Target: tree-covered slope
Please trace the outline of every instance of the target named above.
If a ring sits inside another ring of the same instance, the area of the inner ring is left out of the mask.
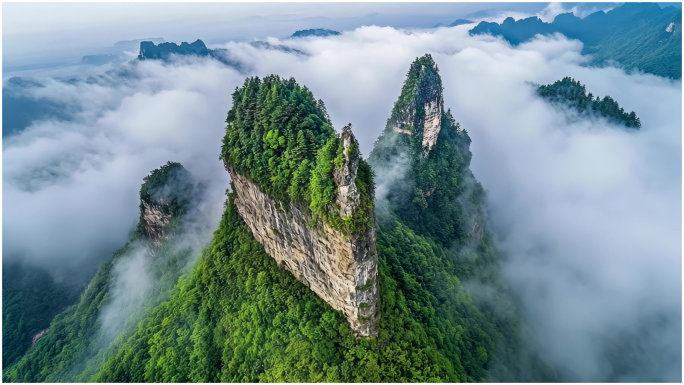
[[[203,250],[194,269],[181,277],[168,298],[146,313],[84,365],[79,352],[94,355],[88,339],[98,327],[97,315],[110,293],[112,263],[106,264],[83,296],[78,305],[58,317],[36,347],[4,375],[10,381],[71,380],[134,382],[328,381],[347,382],[390,381],[399,382],[513,380],[546,380],[554,378],[523,344],[519,321],[498,275],[496,252],[483,226],[482,195],[467,167],[470,157],[468,136],[441,107],[441,84],[435,63],[427,55],[413,64],[405,87],[407,94],[390,120],[402,123],[406,133],[389,141],[387,134],[378,141],[377,157],[395,149],[410,161],[405,177],[429,194],[420,193],[421,200],[401,196],[384,206],[377,233],[380,320],[378,337],[356,339],[344,317],[273,260],[251,233],[236,207],[236,193],[229,193],[223,217],[210,245]],[[229,114],[221,158],[284,202],[294,202],[316,213],[316,193],[330,200],[330,191],[313,181],[336,167],[339,145],[321,103],[294,81],[270,76],[263,80],[249,79],[233,93],[234,104]],[[470,288],[488,286],[486,302]],[[425,144],[421,137],[435,133],[440,132]],[[373,180],[369,167],[366,181],[370,185]],[[299,171],[313,180],[295,177]],[[372,188],[366,191],[372,208]],[[379,167],[375,170],[379,175],[387,170]]]
[[[8,367],[22,356],[32,345],[35,338],[48,327],[53,318],[76,300],[80,291],[63,281],[56,281],[48,271],[36,266],[21,263],[20,261],[3,259],[2,304],[2,349],[3,355],[2,360],[4,368]]]
[[[554,104],[570,108],[583,116],[592,117],[602,117],[616,124],[625,126],[626,128],[638,130],[641,126],[640,120],[636,115],[634,111],[627,113],[611,96],[606,96],[602,98],[593,96],[592,93],[587,93],[586,87],[579,82],[570,77],[566,77],[549,85],[542,85],[538,87],[536,91],[539,96],[548,101]]]
[[[662,8],[657,3],[626,3],[607,12],[600,11],[582,18],[577,17],[570,13],[558,15],[552,23],[546,23],[535,17],[517,20],[509,17],[500,24],[483,21],[470,31],[470,35],[485,34],[501,36],[515,46],[530,39],[538,34],[546,35],[560,33],[572,39],[579,39],[584,45],[582,53],[592,55],[594,64],[603,65],[615,62],[627,70],[638,69],[645,72],[676,79],[680,79],[682,75],[682,8],[669,6]]]
[[[381,307],[380,334],[378,338],[355,339],[341,314],[332,309],[276,263],[253,238],[229,199],[224,216],[211,244],[202,255],[199,264],[190,277],[181,281],[177,294],[141,323],[137,331],[93,379],[99,381],[188,381],[192,382],[277,381],[367,381],[480,381],[486,378],[488,368],[497,351],[496,342],[503,332],[476,307],[456,275],[456,268],[439,245],[416,234],[399,222],[390,223],[378,236],[378,250],[380,262]]]
[[[506,355],[505,340],[516,333],[516,324],[492,315],[493,308],[480,309],[459,279],[462,269],[458,257],[429,238],[418,235],[397,219],[385,221],[378,231],[378,250],[381,300],[380,332],[378,338],[356,339],[341,314],[332,309],[274,261],[254,238],[236,210],[231,193],[223,218],[211,244],[202,254],[198,265],[188,277],[181,280],[176,294],[140,323],[135,333],[92,379],[99,381],[453,381],[481,381],[486,379],[495,360]],[[279,110],[277,102],[254,110],[250,116],[268,116]],[[305,114],[288,122],[296,138],[302,122],[308,118]],[[239,124],[239,103],[229,114],[229,124]],[[307,97],[309,107],[300,105],[300,110],[314,109],[318,102]],[[243,95],[252,83],[248,82],[233,95]],[[272,78],[281,85],[290,82]],[[224,153],[230,150],[224,141]]]
[[[131,333],[136,324],[149,309],[168,297],[179,276],[184,270],[189,259],[191,251],[186,245],[180,245],[178,237],[183,227],[183,219],[199,191],[188,172],[180,164],[169,162],[146,177],[141,188],[141,220],[125,246],[115,252],[111,259],[102,265],[81,296],[77,303],[56,316],[48,326],[45,333],[17,363],[3,370],[3,381],[32,382],[69,382],[86,380],[116,348],[117,344]],[[161,222],[165,215],[164,238],[154,238],[160,235],[147,232],[152,221],[149,214]],[[150,207],[160,210],[151,214]]]

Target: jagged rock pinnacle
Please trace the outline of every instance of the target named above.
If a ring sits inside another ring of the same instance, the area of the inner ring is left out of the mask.
[[[337,202],[340,208],[340,216],[345,217],[352,214],[355,208],[359,206],[360,194],[355,184],[359,163],[359,145],[351,130],[351,122],[342,129],[341,138],[343,145],[344,162],[341,169],[334,172],[334,177],[335,183],[338,188]]]
[[[402,92],[393,109],[391,117],[388,122],[388,129],[397,133],[420,136],[421,152],[422,157],[426,157],[436,142],[441,128],[443,109],[442,85],[437,66],[431,55],[427,54],[413,61],[405,82],[402,88]]]

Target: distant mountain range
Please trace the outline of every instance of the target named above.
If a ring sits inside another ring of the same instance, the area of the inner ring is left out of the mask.
[[[318,28],[320,29],[313,29],[299,30],[292,34],[290,38],[297,38],[314,36],[317,37],[336,36],[341,34],[340,32],[328,29]]]
[[[544,22],[537,17],[515,20],[511,17],[506,18],[502,23],[482,22],[470,31],[471,35],[489,34],[502,37],[514,46],[532,39],[536,34],[547,35],[560,33],[571,39],[579,39],[584,45],[582,53],[593,56],[592,64],[601,65],[616,63],[626,70],[636,69],[653,74],[680,80],[682,73],[682,10],[678,7],[669,7],[661,8],[657,3],[628,3],[607,12],[601,11],[593,13],[584,18],[580,18],[571,13],[560,14],[550,23]]]
[[[173,55],[180,56],[186,56],[209,57],[213,58],[226,65],[241,70],[242,66],[240,62],[231,58],[228,50],[224,49],[209,49],[202,40],[198,39],[192,43],[183,42],[179,45],[171,42],[167,42],[156,44],[150,41],[144,41],[140,42],[140,51],[138,56],[138,60],[158,60],[167,61],[171,59]]]
[[[257,49],[274,50],[292,54],[303,56],[308,56],[309,54],[301,50],[294,48],[281,44],[272,44],[266,41],[254,41],[249,44]]]

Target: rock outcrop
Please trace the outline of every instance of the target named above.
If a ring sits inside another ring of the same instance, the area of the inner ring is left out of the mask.
[[[355,334],[361,337],[376,336],[378,332],[379,308],[378,268],[375,227],[371,226],[364,234],[351,235],[335,229],[322,220],[313,221],[309,210],[292,203],[284,204],[263,192],[261,188],[231,167],[225,165],[231,176],[236,208],[256,239],[263,245],[266,252],[332,307],[344,314]],[[342,167],[334,172],[334,178],[338,191],[337,201],[342,217],[350,214],[359,206],[359,192],[355,184],[359,162],[358,145],[349,127],[345,127],[342,134],[345,155]]]
[[[141,204],[141,222],[143,226],[145,234],[155,248],[161,244],[162,240],[166,238],[166,229],[173,216],[166,209],[165,205],[157,203],[143,201]]]
[[[174,220],[178,221],[186,213],[191,201],[197,199],[196,195],[200,193],[200,188],[189,173],[181,164],[174,162],[169,162],[159,168],[154,170],[144,179],[140,192],[140,217],[138,227],[148,242],[150,254],[154,254],[163,241],[168,238],[170,225]]]
[[[423,122],[422,141],[422,156],[425,157],[436,143],[441,128],[442,106],[442,98],[441,93],[433,100],[429,101],[424,105],[425,117]]]
[[[33,347],[39,339],[45,335],[47,331],[47,329],[43,329],[32,337],[32,341],[31,346]]]
[[[443,99],[441,85],[437,75],[438,69],[430,55],[426,55],[421,62],[412,67],[410,71],[411,82],[402,91],[402,98],[409,101],[396,107],[390,119],[390,125],[393,132],[409,135],[420,135],[421,151],[422,157],[425,158],[437,141],[442,124],[443,104]]]
[[[347,125],[343,129],[341,136],[343,144],[343,150],[345,155],[342,169],[334,171],[334,177],[335,183],[338,188],[337,202],[340,208],[340,217],[345,217],[352,214],[355,208],[359,206],[360,200],[360,193],[357,188],[355,182],[359,164],[358,151],[358,143],[354,137],[351,129],[351,125]]]

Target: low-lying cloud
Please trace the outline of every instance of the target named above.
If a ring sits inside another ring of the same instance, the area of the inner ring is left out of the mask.
[[[83,110],[68,122],[44,121],[36,123],[19,135],[5,140],[3,151],[4,236],[3,253],[6,258],[23,258],[31,262],[45,265],[60,273],[84,269],[90,271],[115,249],[123,245],[138,218],[138,192],[144,175],[170,160],[180,162],[211,191],[214,199],[222,195],[228,185],[228,178],[218,158],[226,113],[232,87],[243,79],[241,74],[214,61],[199,61],[187,66],[165,66],[155,62],[136,63],[128,69],[133,73],[127,77],[116,77],[115,81],[99,80],[102,84],[46,82],[46,89],[38,89],[42,97],[69,98]],[[216,224],[222,210],[222,198],[218,198],[212,215]]]
[[[365,157],[384,127],[412,59],[430,52],[439,66],[445,90],[445,106],[472,138],[472,170],[488,193],[491,226],[503,255],[506,278],[521,302],[534,345],[565,379],[577,381],[681,380],[681,82],[640,74],[628,74],[616,68],[588,68],[579,43],[560,36],[542,37],[514,48],[496,37],[468,37],[468,26],[407,31],[384,27],[363,27],[326,39],[271,40],[311,54],[306,56],[256,48],[246,43],[227,42],[224,46],[258,76],[274,73],[295,78],[323,100],[337,129],[351,121]],[[214,190],[217,221],[228,177],[217,159],[231,92],[245,76],[210,59],[176,66],[144,61],[132,67],[136,80],[97,88],[78,83],[65,89],[85,109],[73,123],[40,122],[4,145],[4,255],[34,258],[46,264],[78,266],[123,243],[137,216],[137,190],[145,174],[170,159],[183,163],[194,175],[200,175]],[[532,83],[548,84],[569,75],[584,83],[594,95],[611,95],[628,111],[634,110],[644,126],[637,132],[627,132],[602,120],[568,120],[564,112],[535,97]]]

